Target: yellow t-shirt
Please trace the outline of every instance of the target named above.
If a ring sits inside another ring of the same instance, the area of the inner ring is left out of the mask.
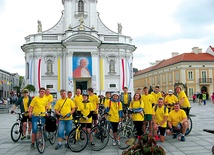
[[[155,93],[156,92],[151,92],[151,94],[154,98],[154,103],[157,104],[158,103],[158,99],[161,98],[163,98],[161,94],[161,92]]]
[[[122,103],[121,102],[117,103],[119,102],[113,102],[111,101],[109,105],[106,106],[110,108],[109,112],[110,116],[109,114],[108,119],[110,122],[119,122],[120,117],[119,116],[119,111],[122,111]]]
[[[46,112],[46,109],[48,105],[48,101],[46,97],[42,97],[42,98],[38,96],[34,97],[30,105],[32,107],[33,107],[32,115],[33,114],[35,116],[39,116],[39,115],[42,111],[43,113]],[[45,114],[40,115],[43,116],[45,116]]]
[[[52,108],[51,102],[53,102],[53,95],[51,94],[47,95],[44,95],[44,98],[45,96],[48,100],[48,103],[51,105],[48,107],[50,111]]]
[[[55,105],[54,109],[60,111],[60,113],[62,116],[66,116],[69,112],[70,113],[73,108],[75,108],[75,104],[74,103],[71,99],[67,98],[67,101],[66,99],[62,99],[62,98],[58,100]],[[60,118],[60,120],[70,120],[72,119],[72,115],[68,118]],[[65,104],[64,102],[65,100]]]
[[[28,105],[29,97],[23,97],[24,110],[25,112],[28,111],[29,106]],[[25,116],[28,116],[28,114],[25,114]]]
[[[159,107],[157,104],[157,107],[155,105],[153,108],[153,114],[155,117],[155,122],[156,124],[160,124],[163,120],[166,115],[168,117],[169,116],[168,112],[168,108],[165,108],[165,106],[163,104],[162,107]],[[167,119],[166,122],[161,125],[161,127],[165,128],[166,126],[167,128]],[[156,110],[155,112],[155,106],[156,107]]]
[[[124,95],[124,104],[128,104],[128,96],[129,98],[128,94],[129,93],[125,94]]]
[[[94,95],[89,95],[89,99],[88,99],[92,104],[94,110],[95,108],[95,112],[93,113],[98,114],[98,111],[97,106],[99,103],[99,99],[97,95],[93,94]]]
[[[175,110],[172,110],[169,114],[169,116],[167,120],[171,122],[173,126],[177,126],[179,122],[180,122],[185,118],[187,118],[186,114],[184,110],[180,109],[177,113]]]
[[[144,110],[145,114],[153,114],[152,102],[153,104],[154,102],[154,97],[150,94],[146,95],[144,94],[143,93],[142,98],[144,105]]]
[[[103,104],[105,108],[109,106],[110,98],[106,98],[104,99],[106,100],[102,99],[102,104]],[[104,101],[104,102],[103,103],[103,101]]]
[[[178,102],[178,98],[173,94],[171,96],[169,95],[166,96],[164,102],[168,104],[170,104]]]
[[[77,111],[81,111],[82,114],[87,117],[90,113],[92,111],[94,111],[93,106],[91,102],[86,103],[82,103],[82,102],[78,104],[78,106]],[[80,123],[92,123],[92,117],[88,118],[87,120],[83,118],[80,118]]]
[[[77,109],[78,105],[78,104],[82,103],[83,99],[82,95],[77,96],[76,94],[75,97],[74,96],[73,100]]]
[[[183,97],[184,99],[184,101],[181,106],[185,108],[190,107],[191,107],[190,104],[190,103],[184,91],[180,91],[182,92],[178,93],[178,99],[179,103],[182,99]]]
[[[142,108],[143,109],[144,108],[144,104],[142,100],[140,101],[131,101],[129,108],[131,109],[135,109]],[[132,116],[132,120],[135,121],[143,121],[144,120],[144,116],[143,111],[140,113],[133,113]]]

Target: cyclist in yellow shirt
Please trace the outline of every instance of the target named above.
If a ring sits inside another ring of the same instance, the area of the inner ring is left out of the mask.
[[[113,142],[113,146],[115,146],[117,141],[116,140],[116,136],[119,122],[123,121],[122,120],[123,109],[122,108],[122,103],[120,102],[119,95],[118,93],[112,93],[112,98],[110,100],[109,105],[107,105],[106,112],[109,114],[108,119],[110,122],[111,123],[114,137]]]
[[[137,131],[138,139],[140,139],[143,134],[143,127],[144,115],[143,111],[144,105],[143,101],[141,99],[141,94],[137,93],[135,93],[132,101],[131,102],[129,107],[132,112],[132,119],[135,125],[135,127]]]
[[[44,113],[44,114],[40,115],[42,116],[42,123],[44,124],[45,122],[45,112],[49,109],[49,106],[48,101],[46,97],[44,97],[45,91],[45,87],[44,89],[43,87],[39,89],[39,96],[34,97],[31,103],[30,104],[28,111],[29,111],[29,118],[33,118],[31,119],[32,121],[32,130],[31,149],[34,149],[35,148],[34,143],[36,138],[37,128],[37,123],[39,120],[39,114]]]
[[[98,116],[99,101],[99,100],[98,96],[93,93],[93,88],[88,88],[87,91],[89,95],[89,100],[92,104],[93,105],[93,109],[95,109],[94,112],[94,114],[92,116],[93,124],[96,125],[97,124]]]
[[[67,94],[67,98],[72,99],[70,100],[74,100],[72,98],[72,91],[68,91]]]
[[[156,140],[159,140],[159,138],[157,133],[158,129],[160,132],[160,141],[163,142],[164,142],[166,130],[167,124],[168,110],[169,109],[165,107],[164,104],[163,98],[159,98],[158,100],[158,104],[153,107],[153,121],[154,125],[153,128],[154,136]]]
[[[143,130],[145,134],[146,132],[146,126],[148,122],[149,124],[149,134],[152,135],[152,118],[153,110],[152,106],[154,103],[154,98],[150,93],[149,95],[149,91],[148,87],[144,87],[143,89],[144,95],[143,93],[142,98],[144,105],[144,119]]]
[[[161,93],[160,90],[159,86],[156,86],[154,91],[151,92],[151,94],[154,98],[154,103],[157,104],[158,103],[158,99],[161,98],[163,98]]]
[[[54,108],[57,115],[60,115],[59,121],[58,132],[58,143],[56,147],[55,146],[55,150],[61,149],[62,147],[62,140],[64,136],[64,131],[66,131],[65,136],[66,142],[65,147],[68,148],[67,140],[68,136],[72,129],[72,114],[74,113],[75,109],[75,105],[72,100],[66,97],[66,90],[62,89],[63,90],[60,90],[61,99],[59,99],[56,103]]]
[[[48,110],[52,110],[52,108],[53,96],[54,95],[50,94],[50,89],[46,89],[45,91],[45,95],[44,95],[48,100]]]
[[[129,88],[125,87],[123,89],[124,92],[120,95],[120,100],[123,106],[123,109],[124,117],[126,117],[128,108],[132,99],[131,96],[131,95],[132,94],[128,93],[128,89]]]
[[[184,110],[180,109],[180,107],[179,103],[175,103],[174,107],[174,111],[173,109],[169,114],[168,121],[168,126],[171,132],[172,134],[173,132],[173,139],[176,139],[178,135],[176,132],[179,130],[180,130],[180,126],[181,124],[182,130],[181,141],[185,141],[185,135],[187,128],[188,123],[187,122],[187,116]]]
[[[83,115],[83,118],[80,118],[80,121],[81,125],[85,131],[89,134],[92,126],[92,117],[94,110],[94,108],[92,104],[88,99],[89,97],[88,93],[84,93],[82,94],[83,100],[82,102],[78,104],[77,113]],[[91,145],[95,145],[92,143],[91,141]],[[90,141],[92,140],[90,136]]]
[[[74,102],[76,107],[78,107],[78,104],[82,103],[83,99],[82,95],[81,94],[81,89],[77,89],[76,92],[76,94],[73,99]]]
[[[111,98],[111,93],[107,91],[105,94],[105,96],[106,97],[102,98],[101,104],[103,104],[105,108],[108,106]]]
[[[170,90],[169,89],[168,94],[165,98],[164,101],[165,107],[166,105],[169,111],[169,113],[172,109],[174,105],[173,104],[177,102],[178,102],[178,98],[174,95],[172,90]]]

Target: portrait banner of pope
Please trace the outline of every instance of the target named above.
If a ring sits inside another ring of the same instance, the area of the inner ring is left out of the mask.
[[[84,78],[91,77],[92,73],[92,62],[91,57],[73,57],[73,78]]]

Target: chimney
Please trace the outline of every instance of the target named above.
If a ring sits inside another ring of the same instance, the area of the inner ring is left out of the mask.
[[[172,53],[172,57],[174,57],[180,54],[177,52],[172,52],[171,55]]]
[[[192,53],[193,53],[197,54],[202,53],[202,49],[197,47],[193,47],[192,49]]]

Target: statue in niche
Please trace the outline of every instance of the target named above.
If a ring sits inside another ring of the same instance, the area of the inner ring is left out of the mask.
[[[122,24],[120,23],[118,23],[118,33],[121,34],[122,32]]]
[[[47,67],[47,73],[53,73],[52,63],[50,62],[48,62]]]
[[[109,69],[110,73],[115,73],[115,64],[114,60],[110,60]]]
[[[40,20],[37,21],[38,25],[38,29],[37,32],[42,32],[42,24]]]

